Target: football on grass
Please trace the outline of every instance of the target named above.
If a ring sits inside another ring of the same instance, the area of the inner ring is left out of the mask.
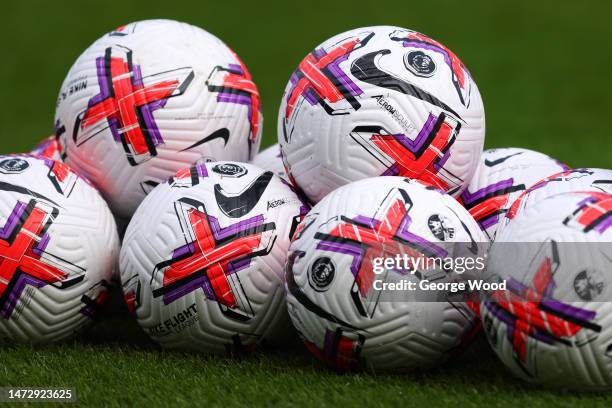
[[[499,357],[512,372],[522,379],[551,387],[585,390],[612,390],[612,274],[612,195],[593,191],[582,191],[558,194],[531,204],[514,217],[498,234],[489,254],[487,273],[490,278],[506,282],[507,290],[489,292],[481,306],[484,328],[491,345]]]
[[[483,146],[485,134],[485,117],[482,100],[477,85],[468,70],[455,53],[439,42],[420,33],[400,27],[376,26],[356,29],[339,34],[325,41],[304,57],[290,77],[285,90],[278,115],[278,139],[289,176],[311,201],[316,202],[335,189],[352,181],[375,176],[402,176],[418,179],[456,196],[465,188],[476,168]]]
[[[146,20],[122,26],[104,35],[85,50],[70,69],[59,92],[55,120],[56,135],[60,140],[65,161],[89,178],[101,191],[115,214],[122,218],[129,218],[149,191],[181,168],[188,167],[199,160],[229,160],[248,161],[258,150],[262,126],[261,106],[257,89],[245,65],[231,49],[215,36],[195,26],[170,20]]]
[[[231,353],[254,349],[257,344],[277,341],[291,332],[285,305],[285,297],[281,280],[290,239],[307,208],[289,186],[274,174],[249,164],[223,161],[197,165],[181,170],[167,182],[160,184],[146,197],[129,224],[124,238],[120,260],[121,281],[128,307],[148,335],[164,347],[211,353]]]
[[[401,177],[377,177],[350,183],[334,191],[313,207],[300,226],[291,244],[285,274],[289,315],[306,346],[318,358],[338,370],[404,371],[433,367],[445,361],[463,347],[480,326],[476,313],[462,301],[451,302],[447,297],[432,297],[420,286],[455,281],[463,271],[446,266],[446,261],[462,257],[476,257],[488,240],[470,215],[455,199],[441,191]],[[396,266],[386,266],[386,261],[405,256],[411,263],[417,260],[445,260],[445,267],[429,267],[412,263],[412,270]],[[385,289],[385,284],[406,282],[418,289]],[[380,259],[385,259],[385,267],[379,270],[380,265]]]
[[[119,242],[114,219],[108,207],[96,189],[63,163],[36,156],[17,155],[13,156],[0,156],[0,277],[0,342],[20,342],[45,344],[70,338],[90,325],[107,297],[107,290],[118,259]]]

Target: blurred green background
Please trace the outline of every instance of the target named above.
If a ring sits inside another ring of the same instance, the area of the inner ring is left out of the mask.
[[[60,84],[74,60],[95,39],[119,25],[139,19],[166,18],[181,20],[200,26],[220,37],[238,53],[248,66],[260,90],[264,108],[264,147],[276,140],[276,114],[283,90],[290,74],[305,55],[323,40],[344,30],[367,25],[390,24],[418,30],[442,42],[457,53],[473,74],[484,98],[487,124],[487,146],[521,146],[543,151],[573,166],[612,167],[612,135],[609,124],[612,113],[612,30],[609,20],[612,13],[612,3],[605,1],[458,1],[439,0],[434,3],[425,1],[307,1],[303,2],[223,1],[139,1],[109,0],[102,2],[66,1],[45,2],[41,1],[7,2],[3,4],[1,32],[2,52],[0,75],[3,79],[0,115],[1,153],[28,150],[37,140],[51,133],[55,100]]]

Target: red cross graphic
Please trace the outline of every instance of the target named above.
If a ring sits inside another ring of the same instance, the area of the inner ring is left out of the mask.
[[[113,84],[106,84],[111,89],[107,89],[108,97],[94,105],[88,108],[81,122],[81,128],[85,129],[102,120],[116,119],[119,124],[119,130],[123,132],[125,143],[131,146],[135,154],[144,154],[150,152],[146,137],[143,131],[143,126],[147,130],[139,120],[138,108],[147,104],[169,98],[179,85],[179,80],[166,80],[146,87],[139,81],[134,81],[134,76],[127,61],[118,57],[111,57],[106,61],[108,69],[110,63],[110,78]]]
[[[550,285],[554,285],[550,258],[546,258],[539,267],[533,279],[531,286],[521,296],[508,291],[498,291],[493,293],[494,302],[501,308],[515,317],[511,340],[514,348],[521,360],[525,360],[527,353],[527,341],[529,337],[540,332],[555,339],[573,336],[581,330],[584,326],[542,309],[542,301],[546,301],[545,295]],[[568,310],[572,307],[567,305]]]
[[[48,215],[44,210],[34,207],[16,236],[12,244],[0,239],[0,297],[3,297],[5,291],[16,274],[21,273],[27,274],[41,281],[48,283],[54,283],[62,280],[66,278],[67,274],[55,267],[44,263],[39,260],[41,257],[33,252],[33,248],[38,244],[38,239],[43,230],[45,220]]]
[[[354,340],[344,335],[342,329],[337,329],[335,332],[328,329],[325,333],[323,348],[319,348],[316,344],[304,339],[305,346],[321,361],[341,371],[346,371],[359,368],[359,356],[365,340],[364,335],[358,335],[358,339]]]
[[[438,171],[434,166],[436,161],[448,147],[452,135],[453,129],[448,123],[442,122],[439,128],[427,147],[421,155],[417,155],[398,139],[398,135],[373,135],[371,139],[377,146],[395,162],[394,165],[399,172],[397,176],[416,178],[445,191],[449,188],[447,183],[440,179],[437,175]]]
[[[375,258],[381,258],[392,257],[396,254],[400,254],[403,249],[410,259],[423,256],[418,250],[405,246],[393,239],[401,226],[406,216],[407,212],[406,205],[401,199],[397,199],[391,206],[381,221],[376,220],[372,220],[372,224],[368,226],[347,222],[343,222],[336,226],[329,234],[330,236],[345,239],[349,239],[367,245],[363,258],[355,278],[361,294],[365,297],[376,276],[373,270],[372,260]],[[369,245],[367,244],[385,244],[383,245]]]
[[[124,299],[127,306],[128,311],[130,314],[134,314],[136,310],[137,299],[136,295],[137,296],[136,292],[128,292],[124,294]]]
[[[223,84],[224,87],[248,93],[251,100],[251,105],[249,113],[249,121],[251,125],[251,138],[254,144],[255,143],[260,125],[260,113],[261,107],[260,96],[256,86],[252,79],[251,75],[246,66],[238,56],[234,53],[235,57],[240,64],[243,73],[231,72],[225,76]]]
[[[290,116],[298,99],[307,89],[311,88],[320,96],[330,102],[337,102],[345,98],[343,95],[329,78],[321,71],[326,67],[337,59],[351,52],[356,45],[360,43],[360,39],[354,39],[344,43],[318,59],[311,53],[304,58],[299,65],[298,69],[304,76],[300,78],[292,90],[287,103],[285,118]]]
[[[583,205],[579,210],[576,220],[579,224],[587,228],[607,214],[612,214],[612,195],[601,193],[593,192],[588,195],[597,199],[597,201],[588,202]]]
[[[64,162],[55,161],[54,160],[53,164],[50,169],[53,173],[58,181],[62,182],[65,181],[66,177],[71,173],[72,169],[63,163]]]
[[[207,215],[195,209],[189,209],[188,215],[195,237],[193,254],[187,258],[172,263],[164,273],[163,283],[164,287],[184,279],[197,272],[205,270],[213,291],[219,303],[232,307],[236,306],[236,300],[227,277],[230,272],[228,264],[232,261],[239,259],[253,252],[260,244],[262,238],[261,233],[245,236],[241,236],[223,245],[218,245],[215,239],[214,234],[207,219]]]
[[[470,214],[478,221],[488,217],[497,212],[502,208],[506,206],[509,200],[509,194],[503,194],[503,195],[491,197],[469,209]]]

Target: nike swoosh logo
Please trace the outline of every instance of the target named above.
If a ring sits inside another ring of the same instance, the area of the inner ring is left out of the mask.
[[[146,194],[150,193],[153,189],[159,185],[159,182],[151,180],[146,180],[140,183],[141,188],[145,194]]]
[[[609,191],[612,187],[612,180],[597,180],[593,181],[592,186],[605,193],[609,193]]]
[[[521,154],[524,152],[518,152],[495,160],[489,161],[491,160],[485,159],[485,162],[484,162],[487,167],[492,167],[496,165],[500,164],[504,162],[510,158]]]
[[[26,188],[9,183],[4,182],[0,182],[0,190],[3,191],[14,192],[33,197],[39,199],[41,199],[53,204],[58,207],[62,207],[58,203],[43,195],[30,190]]]
[[[66,289],[76,285],[85,279],[85,275],[80,275],[78,276],[77,276],[72,279],[61,281],[60,281],[53,285],[54,286],[60,289]]]
[[[238,195],[232,196],[227,196],[219,184],[215,184],[214,188],[216,201],[219,207],[224,214],[231,218],[239,218],[247,214],[256,206],[272,178],[274,174],[270,171],[267,171],[260,175],[248,188]]]
[[[470,239],[470,242],[468,246],[468,250],[474,255],[478,254],[479,247],[472,235],[466,224],[462,221],[460,220],[461,225],[464,230],[468,235]]]
[[[227,128],[220,128],[209,135],[193,144],[185,149],[181,150],[181,152],[189,150],[208,142],[217,139],[222,139],[224,142],[224,146],[226,146],[229,139],[230,133]]]
[[[380,56],[386,55],[392,52],[387,49],[376,51],[364,55],[355,60],[351,66],[351,74],[361,81],[380,87],[396,91],[417,98],[442,109],[452,114],[458,119],[462,119],[455,111],[443,102],[433,95],[411,83],[394,76],[389,73],[382,70],[376,65],[375,60]]]

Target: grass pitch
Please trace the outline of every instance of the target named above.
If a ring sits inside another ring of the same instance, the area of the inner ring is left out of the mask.
[[[612,147],[609,119],[612,105],[610,68],[612,64],[612,30],[608,20],[612,10],[611,2],[507,1],[367,2],[335,2],[315,0],[305,2],[215,1],[202,0],[167,2],[109,0],[90,4],[80,1],[45,2],[37,1],[4,3],[0,33],[2,47],[0,117],[1,153],[26,151],[52,130],[55,100],[60,85],[71,64],[90,42],[111,29],[129,21],[150,18],[172,18],[196,24],[219,36],[235,50],[247,64],[261,92],[264,109],[264,147],[276,139],[276,113],[288,76],[307,53],[329,36],[357,26],[386,24],[410,27],[433,37],[455,51],[470,69],[484,98],[487,118],[487,147],[519,146],[543,151],[573,166],[612,167]],[[534,407],[567,406],[611,407],[612,394],[582,394],[553,392],[521,383],[510,375],[480,338],[464,356],[433,371],[400,376],[338,375],[312,359],[299,344],[237,360],[164,352],[151,345],[129,318],[116,313],[103,319],[87,336],[75,342],[42,349],[23,347],[0,348],[0,386],[35,386],[74,387],[80,404],[95,406],[143,406],[205,405],[226,407],[251,405],[284,406],[513,406]]]
[[[298,407],[305,406],[324,407],[357,406],[424,407],[495,407],[518,406],[531,408],[566,407],[611,407],[611,394],[584,394],[550,391],[519,382],[504,369],[482,337],[461,357],[432,371],[402,375],[337,374],[313,359],[300,344],[293,344],[282,350],[268,351],[235,360],[164,351],[149,343],[134,323],[120,315],[107,316],[86,337],[72,343],[37,350],[23,346],[0,350],[0,384],[15,386],[37,386],[72,387],[76,392],[79,404],[86,406],[213,406],[232,407],[255,406]]]

